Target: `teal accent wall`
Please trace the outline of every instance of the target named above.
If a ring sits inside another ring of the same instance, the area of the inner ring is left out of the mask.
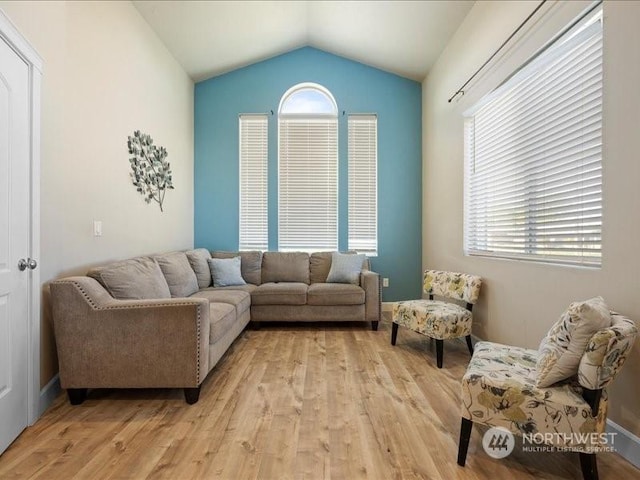
[[[274,113],[269,118],[269,250],[277,250],[277,109],[282,96],[291,86],[304,82],[318,83],[331,91],[337,103],[339,111],[339,249],[347,250],[348,204],[347,115],[351,113],[376,113],[378,117],[378,156],[379,254],[372,259],[373,270],[390,279],[390,287],[382,289],[384,302],[421,297],[421,278],[422,128],[421,124],[422,92],[420,83],[312,48],[306,47],[195,84],[195,161],[194,172],[195,204],[194,241],[196,247],[225,250],[237,250],[239,237],[239,158],[238,115],[244,113]]]

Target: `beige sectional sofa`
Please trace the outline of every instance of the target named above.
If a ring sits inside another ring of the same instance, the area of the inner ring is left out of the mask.
[[[200,387],[207,375],[251,320],[257,323],[277,321],[371,321],[372,329],[377,330],[381,308],[380,278],[370,270],[368,260],[364,260],[362,270],[353,283],[326,282],[332,266],[332,253],[270,252],[209,252],[203,248],[186,252],[175,252],[131,259],[92,269],[87,275],[60,279],[51,283],[54,328],[59,361],[61,386],[67,390],[71,404],[83,403],[88,388],[184,388],[186,403],[196,403]],[[239,257],[243,284],[219,287],[212,283],[210,260]]]

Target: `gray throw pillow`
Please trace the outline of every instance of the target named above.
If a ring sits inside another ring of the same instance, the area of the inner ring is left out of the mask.
[[[256,285],[261,285],[262,251],[242,251],[238,252],[218,251],[214,251],[210,254],[212,258],[231,258],[240,256],[241,260],[241,273],[245,282]]]
[[[367,256],[363,254],[345,254],[334,252],[332,255],[332,261],[331,268],[327,277],[327,283],[347,283],[359,285],[360,281],[360,276],[363,264]]]
[[[225,259],[217,258],[212,258],[207,260],[210,268],[214,287],[222,287],[240,285],[245,285],[246,283],[241,274],[241,258],[237,257]]]

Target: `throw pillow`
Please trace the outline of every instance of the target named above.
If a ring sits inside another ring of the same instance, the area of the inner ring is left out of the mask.
[[[245,285],[246,283],[241,274],[241,259],[240,256],[226,259],[218,258],[211,258],[207,260],[210,268],[214,287],[221,287],[239,285]]]
[[[596,297],[585,301],[572,303],[550,330],[540,344],[537,365],[537,373],[536,386],[541,387],[546,387],[577,374],[580,361],[591,338],[597,331],[610,326],[612,322],[611,314],[602,297]]]
[[[327,277],[327,283],[347,283],[359,285],[360,276],[362,269],[363,263],[366,257],[364,254],[344,254],[337,252],[332,252],[332,259],[331,268]]]
[[[245,282],[256,285],[261,285],[262,254],[263,255],[261,251],[244,251],[238,252],[218,251],[214,251],[210,253],[212,258],[231,258],[240,256],[241,260],[241,273]]]

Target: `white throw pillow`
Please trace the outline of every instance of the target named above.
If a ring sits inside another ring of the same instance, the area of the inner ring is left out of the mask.
[[[207,259],[211,272],[213,283],[213,287],[220,287],[240,285],[245,285],[246,283],[241,274],[241,256],[230,258],[211,258]]]
[[[344,254],[337,252],[333,252],[331,268],[327,277],[327,283],[349,283],[359,285],[362,268],[363,263],[366,257],[364,254]]]
[[[609,310],[602,297],[596,297],[585,301],[572,303],[550,330],[540,344],[537,365],[537,375],[536,386],[541,387],[546,387],[577,374],[580,361],[591,338],[597,331],[610,326],[613,321]]]

